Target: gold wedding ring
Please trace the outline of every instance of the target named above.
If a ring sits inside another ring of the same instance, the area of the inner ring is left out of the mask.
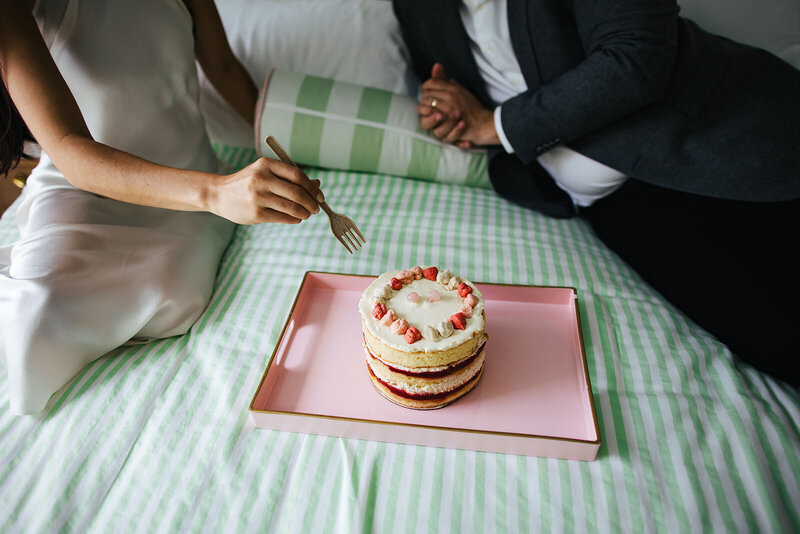
[[[438,98],[436,97],[432,97],[431,106],[431,108],[436,109],[438,105]]]

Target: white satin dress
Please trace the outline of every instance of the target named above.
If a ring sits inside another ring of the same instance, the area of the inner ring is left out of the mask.
[[[0,248],[0,359],[5,361],[8,374],[10,409],[16,413],[34,413],[45,409],[48,399],[86,365],[111,350],[132,340],[168,337],[186,332],[205,309],[211,294],[219,262],[235,225],[208,213],[165,210],[118,202],[73,187],[44,153],[28,181],[16,215],[21,237],[13,246]],[[95,140],[163,165],[193,170],[216,171],[219,165],[207,136],[198,101],[198,87],[191,16],[181,0],[41,0],[33,10],[54,59],[76,99]]]

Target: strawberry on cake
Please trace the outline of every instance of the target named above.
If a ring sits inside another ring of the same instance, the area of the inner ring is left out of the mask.
[[[387,272],[377,277],[364,292],[359,303],[364,341],[364,350],[369,376],[377,390],[390,401],[405,407],[419,409],[432,409],[447,405],[470,391],[479,381],[483,370],[486,343],[484,303],[481,293],[470,281],[453,275],[449,270],[439,271],[437,267],[422,268],[417,266],[407,270]]]

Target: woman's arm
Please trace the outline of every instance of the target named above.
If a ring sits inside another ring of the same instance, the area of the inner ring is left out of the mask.
[[[254,124],[254,115],[258,95],[258,91],[250,75],[232,52],[216,7],[213,0],[184,0],[192,15],[195,26],[195,55],[206,76],[224,99],[244,118],[251,124]]]
[[[17,0],[0,0],[0,75],[11,97],[34,137],[69,181],[75,186],[93,193],[131,203],[187,211],[209,211],[238,223],[279,222],[296,223],[318,211],[316,196],[320,194],[318,182],[309,180],[301,171],[275,160],[261,159],[236,174],[225,176],[160,166],[93,140],[75,100],[48,51],[30,11]]]

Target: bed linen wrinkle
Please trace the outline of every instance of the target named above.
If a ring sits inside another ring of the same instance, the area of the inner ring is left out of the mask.
[[[47,448],[42,451],[42,456],[32,464],[38,467],[48,455],[52,454],[56,450],[69,450],[68,446],[70,441],[68,437],[64,436],[56,440],[56,441],[48,450]],[[70,429],[74,423],[79,417],[79,413],[73,413],[67,425]],[[39,484],[35,488],[40,488],[44,485],[42,481],[39,477],[31,477],[31,482],[36,482]],[[63,393],[66,395],[78,390],[75,388],[69,388]],[[79,458],[80,450],[76,452],[74,450],[71,456]],[[46,494],[47,490],[45,486],[45,489],[41,489],[42,494]],[[16,513],[19,517],[21,513],[17,506]],[[34,511],[33,514],[36,519],[41,519]],[[36,499],[31,499],[28,504],[36,502]],[[41,419],[47,419],[51,416],[47,415]],[[68,465],[65,460],[61,465]],[[58,445],[65,444],[63,448]],[[24,493],[29,494],[30,490]],[[118,366],[122,363],[118,362]],[[84,455],[84,463],[86,457]]]
[[[601,447],[608,455],[608,464],[615,465],[619,463],[619,445],[612,424],[604,414],[611,414],[611,397],[608,392],[608,382],[603,365],[598,365],[590,358],[587,362],[590,374],[593,378],[593,389],[596,394],[595,401],[598,419],[598,427],[604,437]],[[603,473],[596,469],[589,469],[590,475],[595,479],[599,476],[602,481],[608,479],[608,483],[592,486],[608,486],[610,490],[607,497],[610,503],[605,510],[615,510],[620,517],[629,517],[623,501],[615,499],[617,495],[622,493],[619,469],[614,470],[610,473]],[[581,311],[582,325],[582,331],[585,332],[593,346],[600,345],[606,341],[600,335],[599,330],[598,315],[588,313],[589,310],[597,308],[596,300],[590,295],[582,303],[584,309]],[[587,353],[592,353],[592,349],[587,346]],[[524,465],[521,458],[518,464]],[[523,472],[518,476],[523,476]]]
[[[649,413],[644,419],[645,423],[651,424],[647,431],[658,445],[660,450],[660,454],[668,457],[661,468],[662,474],[667,474],[658,486],[670,488],[670,493],[677,496],[680,505],[674,507],[681,520],[674,517],[671,524],[676,525],[688,522],[687,510],[696,512],[692,516],[698,515],[694,500],[689,496],[688,482],[680,473],[681,465],[686,465],[685,458],[676,459],[673,451],[677,449],[678,454],[683,454],[683,449],[661,436],[652,424],[653,420],[657,417],[662,421],[660,427],[670,427],[669,423],[674,421],[672,411],[664,410],[653,394],[661,394],[660,387],[651,379],[655,375],[663,375],[667,386],[671,380],[669,371],[666,376],[658,370],[664,370],[665,364],[671,367],[668,361],[659,361],[653,349],[655,339],[645,339],[643,350],[648,357],[645,361],[636,358],[632,359],[635,363],[632,367],[638,370],[638,376],[634,377],[635,381],[649,385],[650,391],[643,390],[639,395],[648,401],[645,406],[649,405]],[[629,309],[628,317],[635,327],[636,331],[652,334],[652,330],[646,329],[642,317],[650,314],[632,314]],[[627,337],[630,346],[630,336]]]
[[[741,522],[743,515],[748,517],[747,525],[754,525],[754,509],[744,505],[751,504],[747,499],[744,503],[733,492],[731,477],[742,478],[739,472],[739,464],[731,461],[732,444],[726,437],[726,430],[734,428],[734,421],[729,417],[725,417],[727,424],[723,426],[719,416],[727,416],[731,407],[721,405],[726,401],[719,396],[714,399],[704,395],[702,404],[697,406],[697,424],[702,436],[707,439],[708,447],[700,449],[704,461],[704,465],[711,479],[717,505],[721,511],[727,530],[735,530]],[[689,368],[692,373],[689,377],[690,390],[698,393],[701,386],[708,387],[712,376],[719,377],[718,373],[710,373],[706,357],[690,359]],[[698,354],[711,355],[714,349],[708,341],[700,346],[701,340],[691,340]],[[731,519],[735,513],[737,521]],[[722,363],[718,358],[714,361]],[[743,427],[739,426],[735,430],[739,430]],[[722,393],[726,392],[723,385]]]
[[[232,284],[228,290],[228,294],[230,298],[229,303],[237,301],[235,296],[240,292],[238,290],[243,282],[243,281],[237,278],[231,277]],[[168,457],[163,458],[164,469],[174,469],[174,463],[169,461]],[[251,337],[260,330],[253,328],[244,328],[243,331],[249,331]],[[250,376],[255,379],[257,372],[250,368]],[[240,397],[246,396],[247,392],[241,389],[239,392]],[[247,301],[251,301],[256,296],[252,295],[247,295]],[[193,451],[203,451],[203,447],[195,447]],[[191,457],[186,463],[190,464],[194,461]],[[232,273],[239,272],[238,268],[231,271]],[[289,300],[292,296],[287,294],[285,298]],[[248,339],[244,339],[243,341],[248,344]],[[280,326],[276,324],[276,327],[279,331]],[[239,244],[244,241],[239,240]],[[202,328],[203,324],[198,325]],[[226,340],[230,337],[226,336]],[[211,318],[211,315],[206,316]],[[272,334],[277,336],[277,333]],[[176,476],[180,475],[172,475]]]
[[[769,391],[767,384],[775,381],[748,370],[744,375],[744,381],[751,384],[753,391],[758,390],[758,396],[751,395],[752,403],[748,407],[741,403],[737,404],[737,410],[747,410],[754,429],[751,431],[753,442],[757,436],[760,446],[757,452],[765,458],[759,463],[762,470],[771,472],[774,482],[771,486],[771,498],[779,498],[783,501],[787,511],[795,522],[800,521],[800,511],[792,504],[800,501],[800,462],[796,462],[792,466],[785,452],[793,450],[800,450],[800,439],[796,436],[780,436],[775,432],[775,428],[783,426],[790,428],[789,422],[779,416],[781,410],[773,404],[757,400],[761,398],[769,398],[764,392]],[[776,487],[784,478],[783,491]],[[773,425],[763,424],[768,419],[775,421]]]
[[[128,432],[130,436],[128,444],[118,455],[122,458],[116,469],[110,470],[110,472],[99,485],[99,489],[92,495],[92,499],[88,499],[91,503],[93,513],[86,513],[82,522],[71,526],[69,530],[77,532],[89,532],[96,515],[103,508],[103,504],[107,501],[117,480],[131,457],[132,452],[137,445],[139,440],[142,436],[142,431],[152,413],[152,407],[160,393],[164,389],[163,385],[173,378],[174,372],[166,374],[158,387],[147,396],[147,400],[140,411],[140,415],[135,419],[136,423]],[[64,507],[64,510],[52,525],[54,531],[63,531],[69,521],[70,515],[74,513],[74,508]],[[75,508],[85,501],[85,495],[75,499]],[[120,372],[130,372],[123,368]],[[180,364],[180,359],[175,363]]]
[[[332,489],[336,482],[331,482],[331,487],[319,489],[316,483],[319,479],[333,480],[337,478],[325,476],[325,470],[339,470],[340,463],[329,461],[335,449],[341,452],[343,442],[334,438],[329,440],[305,440],[299,454],[296,472],[299,481],[288,493],[285,501],[292,504],[286,506],[280,515],[273,520],[277,532],[292,530],[291,518],[303,516],[300,531],[307,532],[313,531],[315,525],[326,524],[325,518],[316,523],[312,521],[308,513],[302,514],[302,503],[309,502],[309,510],[316,510],[320,495],[330,495],[334,493]],[[343,509],[355,511],[358,507],[350,506]],[[320,506],[321,510],[329,509],[329,506]]]
[[[204,432],[193,441],[193,446],[185,463],[189,465],[200,465],[204,459],[198,451],[211,450],[211,457],[218,456],[224,458],[223,454],[226,443],[222,440],[215,443],[208,441],[214,438],[208,432]],[[238,372],[239,377],[233,376],[220,376],[212,370],[208,373],[210,382],[216,382],[218,387],[213,389],[219,392],[223,398],[232,396],[232,391],[240,386],[245,369],[236,369],[235,366],[229,366],[231,374]],[[186,470],[182,473],[174,473],[172,477],[181,479],[180,486],[192,485],[198,488],[206,488],[214,471],[210,469],[197,469],[193,471]],[[255,319],[251,315],[244,330],[249,333],[248,337],[242,340],[246,347],[258,342],[255,338],[260,330],[250,323]],[[263,291],[258,291],[245,294],[242,306],[262,300]],[[199,410],[215,400],[211,395],[204,395],[201,400],[189,399],[189,404],[196,404]],[[255,368],[250,368],[249,373],[250,381],[257,380],[257,372]],[[238,401],[246,403],[245,392],[240,389]],[[185,524],[179,526],[172,524],[177,530],[184,531]],[[288,299],[292,296],[287,291],[284,295],[284,299]],[[223,426],[227,424],[223,420],[216,424]],[[225,384],[233,384],[233,388],[229,389]],[[236,425],[245,422],[236,420]],[[200,476],[200,482],[194,481]],[[190,518],[186,517],[184,523]]]

